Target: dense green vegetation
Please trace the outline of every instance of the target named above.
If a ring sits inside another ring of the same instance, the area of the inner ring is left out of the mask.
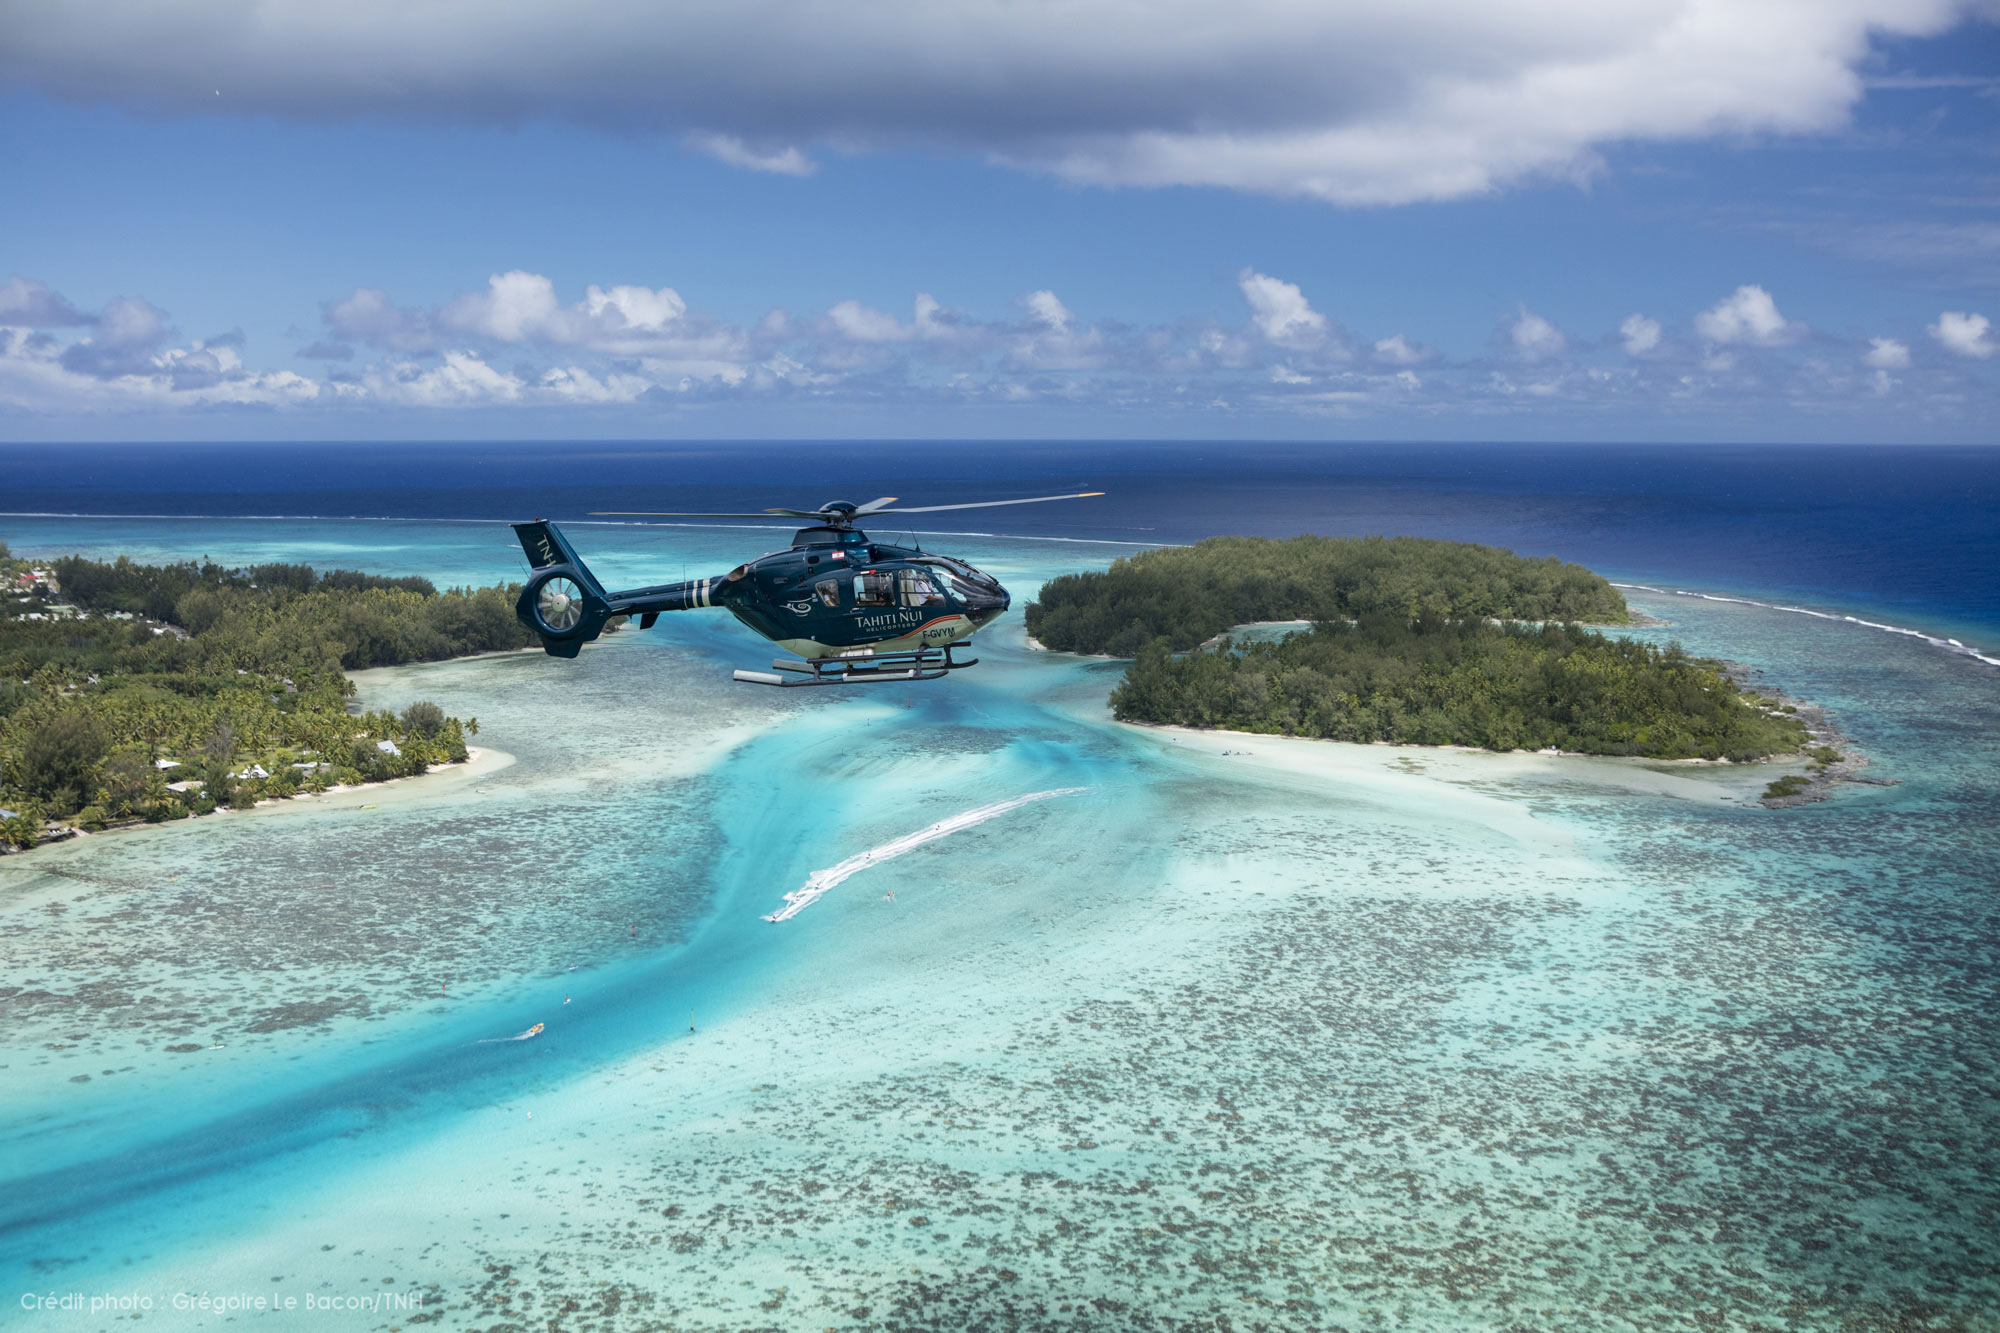
[[[1498,624],[1425,615],[1365,614],[1357,623],[1335,620],[1273,642],[1233,643],[1176,656],[1160,638],[1143,649],[1110,699],[1118,719],[1355,741],[1469,745],[1498,750],[1546,748],[1606,755],[1747,760],[1803,748],[1805,727],[1772,702],[1744,692],[1712,661],[1691,658],[1677,645],[1660,648],[1567,625]]]
[[[94,828],[121,819],[166,820],[295,792],[422,773],[431,764],[463,759],[477,719],[462,722],[427,701],[396,715],[348,713],[354,689],[342,671],[526,646],[533,641],[514,616],[512,588],[436,590],[428,581],[281,565],[229,570],[208,562],[155,566],[68,558],[40,567],[9,558],[0,546],[0,733],[0,809],[0,841],[29,845],[49,818]]]
[[[1384,614],[1537,621],[1628,622],[1624,598],[1602,578],[1583,567],[1549,558],[1533,559],[1483,545],[1408,537],[1338,538],[1303,536],[1284,540],[1234,537],[1212,538],[1188,547],[1158,549],[1118,560],[1106,571],[1065,575],[1049,582],[1025,614],[1029,633],[1052,650],[1130,656],[1162,636],[1175,652],[1190,649],[1234,626],[1262,621],[1347,619]]]

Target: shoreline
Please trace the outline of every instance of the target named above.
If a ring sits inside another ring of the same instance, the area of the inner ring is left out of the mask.
[[[1898,785],[1901,779],[1864,777],[1860,774],[1873,762],[1838,725],[1824,706],[1791,697],[1779,688],[1758,686],[1759,690],[1781,705],[1790,706],[1799,722],[1806,727],[1812,747],[1793,756],[1773,756],[1771,762],[1782,758],[1808,761],[1804,777],[1808,785],[1799,790],[1777,795],[1767,793],[1761,800],[1766,808],[1780,809],[1829,800],[1837,787],[1849,784],[1882,787]],[[1746,664],[1723,660],[1725,671],[1742,688],[1748,689],[1752,670]],[[1817,754],[1815,750],[1830,750],[1837,756],[1830,761]]]
[[[1758,804],[1767,774],[1758,771],[1763,763],[1788,761],[1777,759],[1750,764],[1703,760],[1655,760],[1642,757],[1525,750],[1495,751],[1460,745],[1430,746],[1383,741],[1368,743],[1168,724],[1120,722],[1113,725],[1160,735],[1171,745],[1191,741],[1200,751],[1219,757],[1248,757],[1320,778],[1367,776],[1431,777],[1446,780],[1492,781],[1499,773],[1510,779],[1543,777],[1565,781],[1585,781],[1605,789],[1705,802],[1720,799],[1747,806]]]
[[[282,814],[306,801],[315,808],[353,808],[358,803],[350,798],[373,795],[380,799],[366,803],[371,807],[385,800],[393,804],[451,789],[459,782],[496,773],[516,763],[515,755],[494,748],[467,746],[467,759],[434,765],[423,773],[355,786],[338,785],[317,793],[301,791],[289,797],[261,799],[249,808],[219,806],[206,814],[162,821],[126,820],[111,824],[95,832],[73,827],[66,836],[44,838],[30,848],[0,847],[0,856],[19,856],[43,849],[135,830],[204,822],[218,815]],[[456,778],[454,783],[417,785],[431,776]]]
[[[1320,737],[1187,726],[1182,724],[1114,720],[1114,725],[1144,731],[1199,738],[1210,737],[1346,748],[1354,752],[1408,751],[1397,763],[1416,762],[1411,755],[1480,755],[1500,759],[1529,759],[1558,762],[1584,760],[1660,773],[1663,766],[1693,770],[1736,770],[1754,783],[1763,782],[1769,764],[1790,768],[1804,763],[1804,773],[1778,775],[1804,778],[1806,787],[1773,796],[1766,787],[1753,801],[1767,809],[1783,809],[1828,800],[1843,785],[1886,787],[1899,785],[1900,779],[1859,776],[1872,762],[1836,724],[1824,707],[1790,699],[1778,690],[1767,691],[1780,703],[1791,703],[1814,744],[1813,748],[1740,763],[1726,757],[1714,760],[1697,757],[1673,759],[1633,755],[1608,755],[1556,749],[1498,751],[1460,744],[1429,745],[1384,740],[1359,742]],[[1832,750],[1838,758],[1823,761],[1812,750]],[[1732,673],[1747,676],[1749,668],[1726,662]]]

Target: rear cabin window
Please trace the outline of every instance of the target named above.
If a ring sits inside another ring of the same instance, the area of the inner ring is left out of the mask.
[[[855,604],[862,607],[885,606],[894,605],[894,579],[889,573],[866,572],[855,575]]]
[[[926,571],[919,568],[907,568],[897,571],[898,594],[901,605],[908,607],[925,607],[943,605],[945,599]]]
[[[837,608],[840,603],[839,583],[834,579],[819,580],[815,585],[815,591],[820,602],[826,607]]]

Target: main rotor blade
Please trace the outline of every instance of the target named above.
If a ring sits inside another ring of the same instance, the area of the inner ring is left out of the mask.
[[[853,517],[859,517],[879,512],[884,512],[886,506],[893,504],[898,497],[884,496],[861,505],[853,511]]]
[[[1101,496],[1104,492],[1088,492],[1053,496],[982,502],[874,510],[875,513],[920,513],[1004,506]]]
[[[769,510],[749,513],[687,512],[679,511],[591,511],[590,516],[602,517],[625,516],[687,517],[720,518],[764,518],[776,515],[797,515],[802,511],[778,510]],[[817,513],[804,513],[805,517],[817,517]]]

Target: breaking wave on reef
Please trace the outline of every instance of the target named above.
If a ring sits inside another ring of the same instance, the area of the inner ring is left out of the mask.
[[[1807,608],[1757,600],[1632,583],[1612,582],[1611,586],[1661,594],[1688,597],[1715,602],[1738,604],[1808,616],[1823,620],[1847,623],[1880,631],[1919,639],[1950,652],[1969,657],[1991,666],[2000,666],[2000,659],[1968,646],[1957,639],[1937,636],[1915,629],[1866,620],[1855,616],[1814,610]]]
[[[1032,793],[962,812],[852,856],[831,867],[812,872],[801,887],[782,896],[785,906],[762,919],[775,923],[788,920],[851,876],[872,866],[902,855],[926,843],[972,827],[1031,803],[1078,793],[1088,788],[1074,787]]]

